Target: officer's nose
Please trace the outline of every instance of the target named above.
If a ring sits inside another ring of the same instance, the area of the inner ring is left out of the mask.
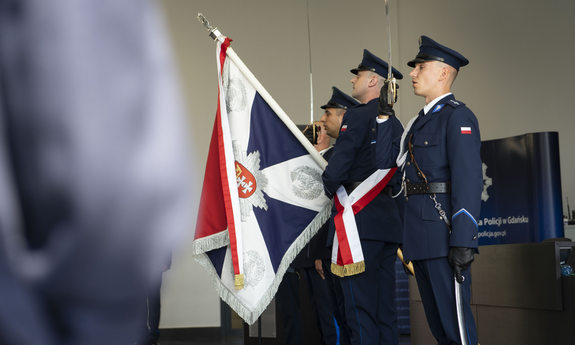
[[[409,74],[410,77],[415,78],[417,74],[416,72],[416,68],[414,68]]]

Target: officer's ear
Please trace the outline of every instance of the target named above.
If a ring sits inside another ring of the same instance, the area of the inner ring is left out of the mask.
[[[439,66],[440,70],[438,77],[438,81],[442,81],[446,80],[451,83],[453,82],[455,76],[457,71],[451,66],[442,62],[437,62],[435,63]]]
[[[441,81],[448,79],[449,75],[450,75],[450,71],[448,67],[442,67],[440,71],[438,80]]]
[[[373,74],[372,74],[370,78],[368,86],[369,85],[371,87],[376,86],[378,85],[379,77],[377,75]]]

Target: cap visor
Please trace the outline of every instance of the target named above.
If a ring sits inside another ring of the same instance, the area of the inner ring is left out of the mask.
[[[407,63],[408,66],[411,67],[415,67],[415,64],[418,63],[430,61],[436,61],[438,60],[431,59],[415,58]]]
[[[350,71],[350,72],[357,75],[359,71],[372,71],[372,70],[368,68],[358,67],[359,68],[355,68],[351,70]]]

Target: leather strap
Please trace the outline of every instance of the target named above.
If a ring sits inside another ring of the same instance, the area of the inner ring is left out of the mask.
[[[412,162],[416,170],[416,172],[419,178],[422,182],[427,183],[427,179],[425,175],[420,169],[415,159],[412,148],[413,147],[412,142],[413,134],[411,134],[408,143],[408,147]]]
[[[450,182],[441,182],[439,183],[407,183],[405,188],[407,195],[420,194],[448,194],[451,192],[450,187]]]
[[[450,183],[428,183],[425,175],[420,169],[415,159],[413,152],[412,146],[412,142],[413,134],[409,137],[408,147],[412,162],[416,170],[418,176],[423,183],[417,184],[406,184],[406,195],[413,194],[430,194],[430,198],[434,201],[434,206],[438,212],[441,218],[445,223],[451,234],[451,223],[441,205],[436,199],[436,194],[441,192],[433,190],[435,189],[439,190],[442,189],[447,190],[443,193],[450,193]],[[412,185],[412,189],[418,191],[426,191],[423,193],[410,193],[408,187],[410,185]]]

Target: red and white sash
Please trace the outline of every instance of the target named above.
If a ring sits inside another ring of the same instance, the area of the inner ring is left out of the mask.
[[[334,219],[336,230],[336,235],[334,239],[332,251],[332,261],[331,270],[333,274],[342,277],[358,274],[365,271],[365,264],[358,231],[354,216],[359,212],[381,192],[391,179],[397,168],[381,169],[376,171],[371,175],[356,188],[352,192],[349,196],[343,186],[339,187],[334,198],[337,213]]]

